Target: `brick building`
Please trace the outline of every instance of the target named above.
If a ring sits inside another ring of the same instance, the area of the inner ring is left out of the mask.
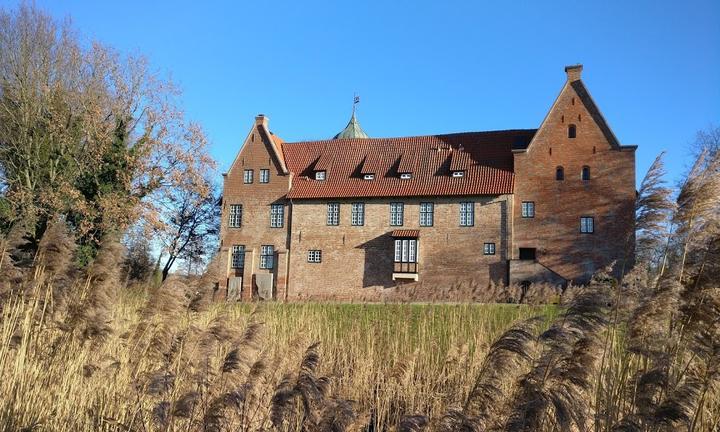
[[[272,298],[283,300],[307,299],[380,300],[413,288],[421,296],[459,286],[485,287],[490,283],[584,283],[597,270],[615,262],[617,271],[632,262],[636,146],[621,146],[580,79],[582,65],[566,67],[567,80],[539,128],[394,138],[369,138],[352,115],[347,127],[332,139],[288,144],[268,130],[268,118],[260,114],[225,177],[222,210],[221,261],[228,275],[220,281],[221,294],[231,299]]]

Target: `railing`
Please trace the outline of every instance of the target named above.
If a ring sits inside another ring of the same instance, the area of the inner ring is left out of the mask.
[[[418,263],[402,262],[394,262],[394,268],[393,273],[418,273]]]

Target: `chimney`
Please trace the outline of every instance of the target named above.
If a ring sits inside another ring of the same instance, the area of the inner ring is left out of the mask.
[[[575,81],[580,80],[581,74],[583,68],[582,64],[578,64],[574,65],[566,66],[564,70],[566,71],[568,81],[571,82]]]
[[[257,126],[261,125],[265,127],[266,129],[268,126],[269,118],[267,117],[263,114],[258,114],[255,118],[255,122]]]

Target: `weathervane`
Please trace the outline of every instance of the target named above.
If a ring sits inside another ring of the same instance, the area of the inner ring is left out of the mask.
[[[360,97],[355,92],[354,95],[352,111],[354,115],[356,109],[356,105],[360,102]]]

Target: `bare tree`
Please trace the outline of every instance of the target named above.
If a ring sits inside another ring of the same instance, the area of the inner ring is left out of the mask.
[[[167,194],[161,204],[163,208],[159,222],[154,228],[155,233],[162,244],[162,254],[167,256],[162,267],[162,280],[166,279],[170,271],[179,259],[187,264],[197,265],[205,262],[216,248],[216,242],[219,231],[219,212],[218,199],[211,181],[206,180],[199,189],[196,184],[189,184],[185,187],[173,189],[171,193]]]

